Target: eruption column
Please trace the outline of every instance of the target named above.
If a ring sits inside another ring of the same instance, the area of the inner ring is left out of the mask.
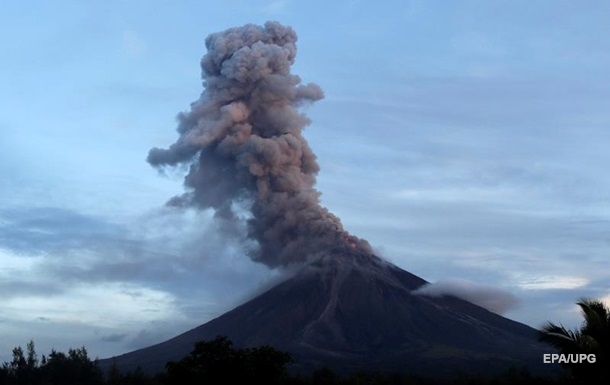
[[[250,24],[209,35],[205,41],[207,52],[201,61],[204,90],[198,100],[192,103],[190,111],[178,115],[178,140],[167,149],[152,148],[146,160],[155,167],[172,166],[183,164],[191,166],[184,182],[187,192],[170,200],[170,204],[215,210],[217,216],[230,220],[239,220],[233,207],[245,204],[253,215],[248,221],[248,235],[260,245],[250,256],[254,260],[273,267],[302,262],[342,245],[370,252],[367,242],[347,234],[338,218],[320,205],[320,194],[314,187],[319,169],[316,158],[301,132],[311,121],[297,110],[300,105],[322,99],[323,93],[320,87],[312,83],[303,85],[299,77],[290,73],[290,68],[295,59],[297,35],[292,29],[275,22],[267,22],[263,27]]]

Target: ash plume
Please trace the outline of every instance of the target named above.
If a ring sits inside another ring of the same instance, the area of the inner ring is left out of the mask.
[[[297,110],[299,106],[322,99],[324,94],[320,87],[312,83],[304,85],[299,77],[290,73],[290,67],[295,62],[297,36],[293,29],[274,22],[267,22],[263,27],[250,24],[209,35],[205,42],[207,50],[201,61],[204,90],[198,100],[192,103],[190,111],[178,114],[178,140],[166,149],[152,148],[146,160],[154,167],[189,165],[189,170],[184,181],[187,192],[170,200],[168,204],[215,210],[216,216],[229,221],[247,220],[248,235],[258,243],[258,248],[249,254],[252,259],[272,267],[285,266],[303,261],[339,246],[370,252],[369,243],[348,234],[337,217],[320,205],[320,194],[314,187],[319,167],[315,156],[301,133],[310,120]],[[248,219],[239,213],[239,208],[245,208],[251,213]]]

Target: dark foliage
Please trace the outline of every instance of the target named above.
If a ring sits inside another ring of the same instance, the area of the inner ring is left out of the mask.
[[[168,384],[218,384],[251,382],[269,384],[283,384],[287,377],[286,365],[291,361],[290,355],[268,346],[248,349],[237,349],[233,347],[233,343],[226,337],[220,337],[208,342],[198,342],[190,355],[177,362],[169,362],[166,367],[166,380]]]
[[[596,358],[595,363],[566,363],[562,365],[569,370],[571,378],[574,383],[606,383],[610,378],[610,369],[608,365],[610,354],[610,310],[600,301],[584,298],[576,303],[580,307],[583,318],[583,325],[577,330],[573,331],[549,321],[540,331],[540,340],[549,344],[556,348],[563,354],[594,354]]]
[[[27,345],[25,354],[21,347],[14,347],[12,360],[3,364],[0,370],[0,385],[79,385],[83,384],[96,385],[104,383],[102,372],[89,357],[85,348],[69,349],[67,354],[53,350],[48,357],[44,356],[39,360],[32,340]]]
[[[109,371],[103,375],[95,362],[90,359],[85,348],[70,349],[67,354],[55,351],[39,359],[32,341],[28,344],[25,350],[20,347],[14,347],[12,361],[4,363],[0,369],[0,385],[168,385],[258,383],[269,385],[279,384],[292,385],[428,385],[435,384],[458,385],[499,385],[522,384],[560,385],[573,383],[573,378],[550,378],[534,376],[526,370],[513,369],[503,375],[494,378],[470,376],[466,374],[450,379],[440,380],[399,373],[358,373],[350,375],[340,375],[326,368],[320,369],[307,376],[290,375],[287,370],[287,366],[291,361],[291,355],[268,346],[242,349],[236,348],[230,340],[223,336],[210,341],[198,342],[190,354],[179,361],[167,363],[166,372],[155,376],[151,376],[138,369],[129,373],[122,373],[115,367],[111,367]]]

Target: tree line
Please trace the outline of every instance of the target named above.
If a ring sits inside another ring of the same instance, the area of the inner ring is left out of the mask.
[[[14,348],[12,352],[12,360],[4,363],[0,369],[0,385],[81,385],[85,384],[92,385],[104,384],[103,375],[96,362],[90,360],[86,348],[69,349],[68,354],[54,350],[47,356],[38,357],[33,340],[26,345],[25,351],[20,346]]]
[[[112,366],[105,374],[99,367],[96,360],[90,358],[85,348],[69,349],[67,353],[52,350],[50,354],[39,357],[32,340],[24,348],[18,347],[13,348],[11,361],[4,362],[0,368],[0,385],[171,385],[253,383],[269,385],[335,385],[368,384],[382,385],[437,384],[438,380],[397,373],[359,373],[348,375],[339,375],[326,368],[322,368],[306,376],[290,374],[287,367],[293,362],[291,355],[268,346],[252,348],[236,348],[228,338],[220,336],[213,340],[197,342],[189,355],[176,362],[168,362],[165,372],[152,376],[146,374],[139,369],[125,374]],[[570,330],[549,321],[540,331],[540,340],[549,344],[564,354],[595,354],[595,363],[562,363],[566,373],[557,377],[542,377],[533,375],[525,369],[513,368],[503,375],[493,378],[479,378],[464,374],[445,381],[449,384],[573,384],[606,384],[610,378],[608,362],[610,343],[610,310],[601,301],[582,299],[577,303],[583,316],[583,324],[578,330]]]
[[[12,359],[0,366],[0,385],[117,385],[224,384],[252,382],[271,385],[287,383],[290,379],[287,370],[287,364],[293,360],[289,354],[267,346],[239,349],[234,347],[232,342],[227,337],[219,337],[213,340],[196,343],[191,354],[176,362],[168,362],[164,373],[153,376],[147,375],[139,369],[128,373],[121,372],[115,367],[111,367],[105,374],[99,367],[96,360],[90,358],[85,348],[69,349],[68,354],[52,350],[48,356],[39,357],[32,340],[25,347],[15,347],[12,352]]]

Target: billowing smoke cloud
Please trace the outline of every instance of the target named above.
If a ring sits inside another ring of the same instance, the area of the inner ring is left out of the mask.
[[[299,77],[290,73],[290,67],[295,62],[297,36],[293,30],[276,22],[267,22],[264,26],[248,25],[209,35],[206,40],[207,52],[201,61],[204,91],[188,112],[179,114],[178,140],[167,149],[152,148],[147,159],[151,165],[158,167],[186,164],[191,166],[185,178],[186,194],[171,199],[169,204],[214,209],[217,217],[232,221],[242,220],[241,208],[246,208],[251,215],[248,221],[248,236],[257,241],[259,247],[250,254],[253,259],[272,267],[301,262],[341,243],[369,250],[367,242],[346,234],[339,219],[320,205],[320,194],[314,187],[319,168],[316,159],[301,132],[311,121],[297,110],[299,106],[322,99],[323,93],[320,87],[312,83],[302,85]]]
[[[450,295],[466,300],[497,314],[503,314],[517,305],[518,299],[513,294],[499,288],[483,284],[461,279],[449,279],[426,285],[413,292],[413,294],[425,295],[435,297]]]

